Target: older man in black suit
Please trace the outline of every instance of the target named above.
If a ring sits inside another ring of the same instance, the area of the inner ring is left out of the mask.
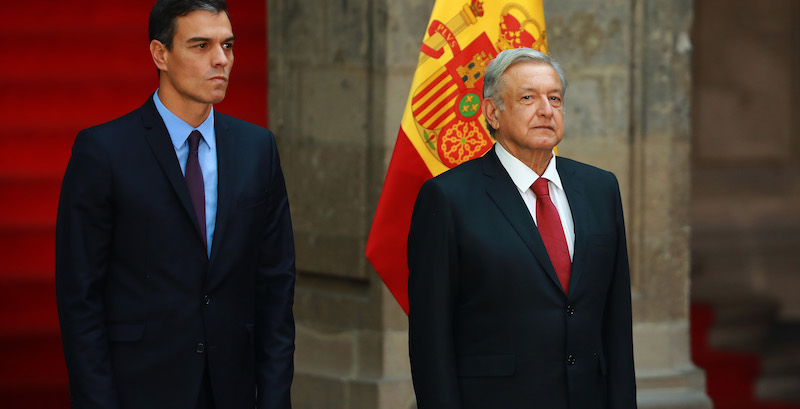
[[[623,409],[636,408],[632,340],[630,283],[623,216],[618,183],[611,173],[555,155],[553,149],[563,139],[565,78],[562,68],[547,55],[527,48],[502,51],[485,72],[483,111],[489,130],[498,142],[486,155],[461,165],[425,183],[417,198],[408,239],[410,354],[414,385],[419,409],[520,408],[571,409],[604,408]]]
[[[290,408],[289,392],[293,373],[294,325],[292,310],[295,277],[293,239],[286,191],[274,137],[267,129],[215,112],[211,106],[224,98],[233,61],[234,36],[224,0],[158,0],[150,15],[150,52],[159,73],[159,88],[140,108],[114,121],[79,132],[64,178],[57,219],[56,252],[57,299],[73,409],[193,409],[197,408],[264,409]]]

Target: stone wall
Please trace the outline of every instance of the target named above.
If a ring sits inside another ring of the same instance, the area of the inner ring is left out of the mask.
[[[296,313],[298,333],[294,398],[296,408],[412,408],[414,404],[407,357],[407,326],[405,316],[363,257],[368,231],[397,132],[433,0],[269,0],[270,125],[278,137],[292,208],[296,236],[298,276]],[[703,376],[690,364],[688,347],[689,225],[689,111],[692,2],[665,0],[544,0],[550,52],[564,64],[571,84],[567,95],[566,136],[559,153],[614,171],[620,180],[626,214],[633,275],[635,349],[641,408],[710,407],[703,391]]]
[[[698,53],[694,66],[694,75],[698,84],[693,93],[695,104],[693,168],[693,218],[696,231],[695,250],[695,278],[699,284],[718,291],[723,286],[774,298],[781,306],[780,317],[784,320],[800,320],[800,300],[797,296],[800,280],[798,272],[800,238],[800,145],[800,3],[788,0],[766,0],[755,3],[739,0],[697,0],[698,22],[694,30]]]

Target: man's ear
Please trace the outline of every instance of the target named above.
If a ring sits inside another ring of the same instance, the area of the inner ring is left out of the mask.
[[[166,62],[168,50],[167,50],[165,45],[159,41],[154,39],[150,44],[150,49],[151,55],[156,66],[160,71],[166,71],[167,66]]]
[[[488,123],[495,129],[499,129],[499,121],[500,111],[499,107],[496,102],[489,98],[485,98],[482,103],[481,108],[484,116]]]

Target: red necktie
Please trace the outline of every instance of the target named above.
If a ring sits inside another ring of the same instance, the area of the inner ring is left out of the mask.
[[[206,230],[205,203],[203,174],[199,163],[198,154],[199,142],[202,136],[199,131],[195,130],[188,136],[189,152],[185,172],[185,181],[187,185],[204,243],[207,243]]]
[[[571,266],[571,262],[567,242],[558,212],[549,195],[548,180],[540,176],[532,185],[532,189],[537,198],[536,201],[536,215],[537,227],[544,243],[549,257],[557,275],[565,294],[568,294]]]

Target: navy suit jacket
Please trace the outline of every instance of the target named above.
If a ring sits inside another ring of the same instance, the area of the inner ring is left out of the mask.
[[[114,121],[81,131],[77,136],[63,182],[58,211],[56,237],[56,279],[57,301],[65,356],[69,373],[72,407],[76,409],[102,408],[195,409],[204,371],[208,371],[217,408],[290,408],[289,391],[293,374],[294,328],[292,309],[295,277],[293,240],[287,195],[273,134],[267,129],[215,112],[218,168],[218,209],[211,255],[207,253],[169,134],[150,97],[142,107]]]
[[[520,408],[573,409],[602,408],[636,408],[632,341],[630,282],[622,208],[617,180],[611,173],[561,157],[555,159],[575,224],[575,242],[569,296],[565,296],[532,218],[517,189],[493,150],[484,156],[468,162],[426,182],[420,190],[413,213],[408,241],[410,350],[412,373],[419,409]]]

